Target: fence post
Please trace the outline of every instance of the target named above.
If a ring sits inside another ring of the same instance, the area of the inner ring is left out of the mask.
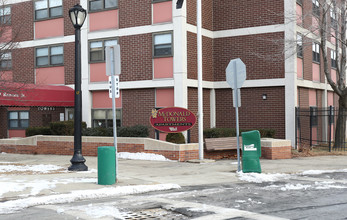
[[[296,150],[298,148],[297,145],[297,140],[298,136],[297,138],[298,128],[298,107],[295,107],[295,146]]]
[[[312,145],[312,134],[313,120],[313,107],[310,107],[310,148]]]
[[[331,152],[331,135],[332,137],[331,130],[331,126],[333,121],[332,114],[332,108],[333,108],[330,104],[329,109],[329,121],[328,119],[329,123],[329,152]]]

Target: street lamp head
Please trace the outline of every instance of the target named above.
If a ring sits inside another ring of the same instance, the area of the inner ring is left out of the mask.
[[[87,14],[86,10],[82,8],[79,4],[77,4],[69,10],[69,16],[72,23],[75,29],[80,29],[82,26],[85,20]]]

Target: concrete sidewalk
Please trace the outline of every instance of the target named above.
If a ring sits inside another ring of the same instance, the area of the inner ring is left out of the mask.
[[[110,187],[134,185],[173,184],[177,184],[181,186],[188,186],[206,184],[219,184],[236,182],[240,182],[236,175],[237,165],[237,160],[221,160],[210,163],[189,163],[169,161],[156,161],[126,160],[120,159],[118,169],[118,182]],[[0,173],[0,183],[5,185],[8,182],[30,182],[35,183],[36,180],[51,182],[55,183],[54,187],[40,191],[39,195],[47,195],[63,193],[68,193],[75,190],[99,189],[105,187],[97,184],[97,157],[85,157],[89,171],[85,172],[68,172],[67,169],[70,165],[71,156],[43,155],[5,154],[0,154],[0,165],[6,165],[6,163],[21,165],[55,165],[63,167],[63,169],[45,174],[43,173],[21,172]],[[282,160],[261,160],[262,173],[299,173],[308,170],[332,170],[347,169],[347,156],[321,156],[319,157],[305,157]],[[5,201],[15,199],[26,193],[30,194],[29,189],[24,189],[28,191],[20,191],[8,192],[3,195],[0,201]],[[68,182],[62,182],[58,180],[68,180]]]

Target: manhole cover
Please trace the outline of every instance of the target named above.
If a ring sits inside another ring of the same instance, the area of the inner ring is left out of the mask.
[[[122,215],[123,219],[130,220],[143,220],[147,219],[160,220],[183,220],[190,219],[186,216],[178,213],[173,212],[160,208],[154,208],[156,209],[152,209],[142,210],[138,212],[124,212],[120,215]]]

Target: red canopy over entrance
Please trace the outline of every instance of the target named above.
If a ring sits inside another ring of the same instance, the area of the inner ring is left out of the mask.
[[[65,86],[39,85],[31,84],[27,84],[8,82],[0,82],[0,106],[51,106],[70,107],[74,107],[74,91],[72,88]]]

